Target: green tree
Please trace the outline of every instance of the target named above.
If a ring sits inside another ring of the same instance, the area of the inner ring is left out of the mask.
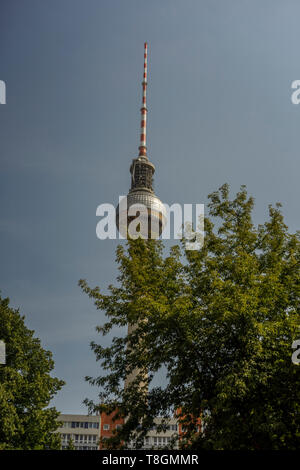
[[[62,380],[51,377],[50,373],[54,367],[51,352],[45,350],[41,347],[40,340],[34,337],[34,333],[25,326],[24,319],[18,311],[9,307],[9,299],[0,299],[0,338],[6,343],[6,365],[0,365],[0,449],[60,449],[60,439],[59,434],[52,433],[58,428],[57,418],[59,414],[55,408],[46,408],[53,397],[64,384]]]
[[[109,443],[112,447],[121,441],[133,440],[137,447],[141,445],[143,437],[158,415],[165,417],[179,409],[185,425],[185,436],[181,445],[201,449],[295,449],[300,446],[300,370],[291,362],[292,342],[299,337],[300,313],[299,309],[300,285],[300,233],[289,234],[278,205],[270,208],[268,220],[262,225],[255,226],[252,220],[253,198],[248,196],[244,186],[231,201],[228,185],[224,185],[209,196],[208,215],[205,219],[205,237],[203,247],[197,251],[185,251],[173,246],[168,256],[163,256],[162,242],[137,240],[128,242],[127,252],[120,246],[117,250],[117,260],[120,272],[117,286],[109,286],[109,294],[102,294],[98,287],[90,289],[85,281],[80,280],[80,286],[95,302],[97,308],[105,311],[108,321],[96,329],[103,335],[132,323],[138,325],[129,336],[119,334],[113,338],[111,346],[91,345],[104,370],[100,377],[87,379],[92,384],[100,386],[100,407],[87,400],[89,408],[111,411],[116,407],[127,420],[122,429]],[[167,380],[159,386],[152,386],[154,375],[164,366]],[[123,384],[126,374],[136,369],[138,373],[135,381],[124,391]],[[142,393],[140,384],[148,370],[148,393]],[[202,417],[202,432],[198,432],[197,418]]]
[[[72,438],[70,438],[68,442],[68,444],[66,450],[75,450],[75,448]]]

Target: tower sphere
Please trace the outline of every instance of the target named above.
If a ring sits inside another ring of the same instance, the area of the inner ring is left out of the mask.
[[[131,221],[134,228],[139,220],[139,224],[136,229],[142,238],[146,238],[157,239],[161,235],[167,219],[165,206],[155,194],[146,187],[139,187],[141,188],[131,189],[118,206],[116,212],[116,219],[117,227],[121,235],[125,238],[132,237],[132,231],[130,231]],[[136,220],[136,224],[132,221]]]

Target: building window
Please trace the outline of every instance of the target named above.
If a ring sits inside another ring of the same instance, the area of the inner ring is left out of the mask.
[[[122,425],[120,424],[116,424],[116,430],[120,430],[122,427]]]
[[[104,424],[103,426],[103,430],[109,431],[108,430],[110,429],[110,425],[108,424]]]
[[[71,426],[72,428],[76,428],[80,426],[80,423],[78,422],[73,422],[72,420]]]

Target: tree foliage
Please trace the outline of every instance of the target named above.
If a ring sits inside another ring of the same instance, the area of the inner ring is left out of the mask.
[[[59,414],[54,408],[46,408],[53,397],[62,386],[64,382],[56,378],[51,377],[50,373],[54,367],[51,352],[45,350],[41,347],[40,340],[34,337],[34,331],[29,330],[25,325],[23,316],[9,306],[9,299],[0,299],[0,338],[6,343],[6,365],[0,365],[0,449],[60,449],[60,436],[52,433],[58,428],[57,418]]]
[[[299,308],[300,286],[300,233],[290,234],[284,222],[279,204],[269,207],[268,221],[255,227],[252,218],[254,202],[243,185],[233,200],[229,199],[229,185],[223,185],[219,190],[209,195],[208,214],[205,220],[205,235],[203,247],[197,251],[186,251],[178,246],[173,247],[167,256],[163,256],[163,247],[160,241],[129,240],[127,250],[120,246],[116,249],[119,269],[118,285],[109,287],[109,294],[102,293],[98,287],[91,289],[83,279],[79,283],[82,288],[94,301],[97,308],[105,312],[107,319],[97,330],[103,336],[130,323],[137,325],[129,336],[120,333],[115,335],[110,346],[105,347],[95,343],[91,345],[102,368],[101,376],[95,378],[86,377],[90,383],[100,387],[99,400],[102,406],[86,401],[90,408],[111,411],[117,408],[126,421],[124,428],[108,443],[113,447],[123,441],[133,440],[137,447],[141,445],[143,436],[152,425],[155,415],[165,417],[179,409],[185,422],[185,437],[182,442],[183,446],[200,449],[297,449],[300,444],[300,371],[291,361],[292,343],[299,336],[300,314]],[[152,386],[155,374],[162,366],[166,371],[166,381],[159,386]],[[126,375],[136,369],[139,374],[125,391],[122,385]],[[140,384],[148,371],[148,389],[141,390]],[[197,419],[201,415],[203,432],[198,432]]]
[[[66,450],[75,450],[74,442],[73,441],[71,437],[68,442],[68,444]]]

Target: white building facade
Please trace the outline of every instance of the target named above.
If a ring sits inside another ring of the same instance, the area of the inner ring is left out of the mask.
[[[61,425],[56,432],[60,433],[61,439],[62,450],[66,450],[71,440],[72,440],[75,450],[99,450],[100,428],[100,415],[83,415],[61,414],[58,419],[61,423]]]

